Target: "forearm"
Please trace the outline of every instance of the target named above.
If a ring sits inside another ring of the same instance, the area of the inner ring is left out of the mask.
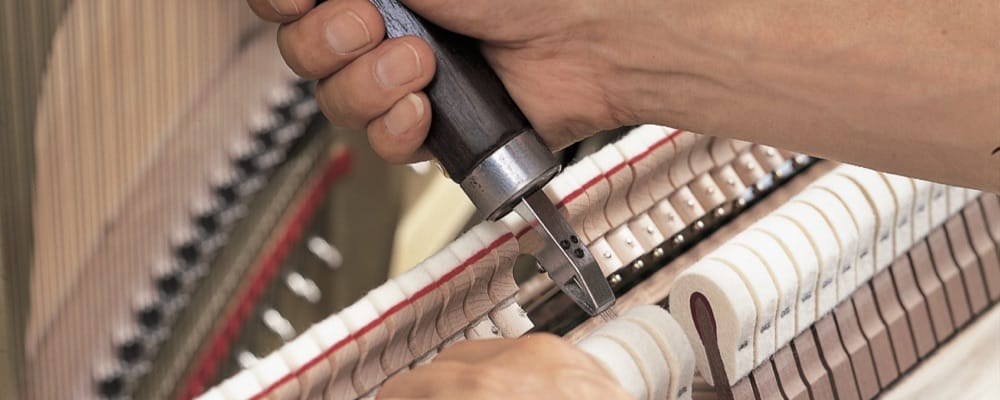
[[[635,24],[655,28],[633,45],[660,49],[656,53],[625,47],[622,53],[633,58],[635,80],[627,80],[638,119],[715,135],[735,137],[911,176],[1000,192],[1000,154],[992,154],[1000,145],[1000,8],[989,1],[963,0],[947,4],[931,1],[888,1],[812,2],[795,0],[703,2],[687,1],[653,1],[664,13],[647,17],[664,19],[660,24]]]

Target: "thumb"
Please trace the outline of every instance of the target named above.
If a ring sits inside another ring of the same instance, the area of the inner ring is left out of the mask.
[[[527,32],[523,27],[535,26],[559,17],[563,1],[553,0],[401,0],[401,2],[413,11],[433,23],[445,29],[482,40],[499,43],[514,42],[531,38],[536,29]]]

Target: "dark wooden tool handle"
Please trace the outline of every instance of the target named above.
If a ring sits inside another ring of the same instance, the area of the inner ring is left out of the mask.
[[[431,130],[425,144],[446,170],[451,178],[460,183],[480,161],[521,132],[530,128],[530,124],[511,98],[503,85],[482,56],[476,40],[447,31],[414,14],[397,0],[370,0],[381,12],[385,20],[387,36],[391,38],[411,35],[420,37],[429,43],[436,55],[437,69],[435,78],[426,89],[433,111]]]

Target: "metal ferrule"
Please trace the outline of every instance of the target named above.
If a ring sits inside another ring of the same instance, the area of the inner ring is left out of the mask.
[[[525,130],[491,154],[474,168],[468,176],[460,182],[460,186],[478,209],[487,215],[487,219],[494,221],[511,211],[521,198],[545,185],[559,171],[560,166],[551,152],[534,130]]]

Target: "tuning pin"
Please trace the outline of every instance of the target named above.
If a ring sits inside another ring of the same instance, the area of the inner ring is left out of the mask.
[[[134,310],[135,322],[146,334],[156,335],[163,330],[168,323],[167,318],[167,308],[160,296],[158,294],[148,290],[142,290],[136,299]]]
[[[321,291],[314,281],[295,271],[286,274],[284,281],[289,290],[294,294],[313,304],[318,303],[321,298]]]
[[[256,175],[260,173],[262,169],[257,161],[258,157],[266,151],[265,143],[251,138],[241,138],[235,142],[230,153],[230,157],[233,163],[241,174],[248,177]]]
[[[306,95],[298,86],[292,85],[280,84],[268,93],[268,103],[271,108],[286,121],[290,121],[296,119],[292,112],[295,105],[303,99]]]
[[[228,205],[223,202],[225,201],[217,196],[204,197],[197,200],[193,208],[193,222],[197,229],[207,237],[214,236],[227,230],[236,221],[244,216],[247,211],[245,205],[240,204]]]
[[[175,233],[173,243],[173,250],[176,258],[181,262],[183,267],[187,270],[198,274],[200,269],[209,261],[214,252],[224,244],[225,240],[225,235],[220,234],[212,236],[207,236],[201,231],[193,226],[186,226]]]
[[[114,363],[108,363],[98,367],[96,376],[95,389],[100,398],[107,399],[113,399],[122,397],[126,392],[128,384],[127,376],[120,366],[116,365],[112,366]]]
[[[295,338],[296,332],[290,321],[283,317],[279,311],[269,307],[264,309],[261,315],[261,320],[266,327],[287,342]]]
[[[343,257],[339,250],[323,238],[319,236],[311,236],[307,242],[307,249],[314,255],[324,262],[330,269],[337,269],[343,264]]]
[[[161,260],[156,262],[153,267],[153,275],[156,287],[159,294],[165,301],[172,301],[180,296],[184,291],[188,282],[184,276],[184,271],[177,260]]]
[[[149,349],[146,338],[138,328],[129,327],[118,331],[115,336],[114,340],[117,359],[124,365],[134,366],[143,361],[148,354]]]
[[[210,179],[212,190],[214,195],[224,206],[229,207],[238,203],[241,199],[240,193],[238,189],[244,178],[239,172],[229,165],[212,170]]]

